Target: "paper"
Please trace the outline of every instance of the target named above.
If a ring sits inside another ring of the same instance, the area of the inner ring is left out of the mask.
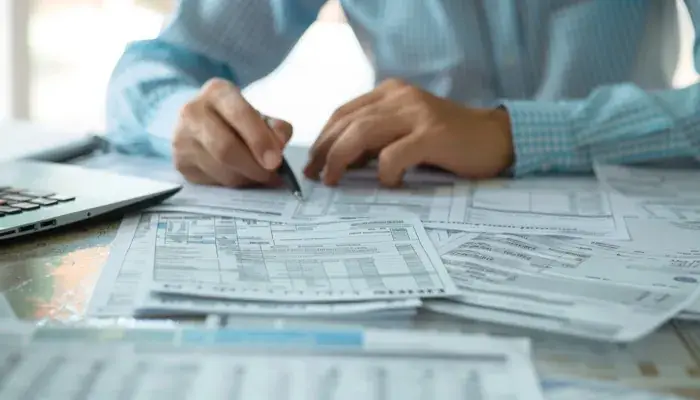
[[[596,174],[604,187],[614,192],[612,199],[615,212],[624,216],[636,216],[641,218],[670,219],[680,221],[700,221],[700,170],[674,170],[621,166],[597,165]]]
[[[675,198],[679,199],[700,198],[700,169],[676,169],[613,165],[605,165],[599,164],[594,166],[597,178],[607,187],[627,197],[642,198]]]
[[[222,302],[201,301],[196,296],[178,300],[183,312],[206,313],[225,309],[228,314],[299,314],[305,312],[316,315],[334,313],[335,315],[356,314],[362,310],[369,312],[409,308],[421,303],[416,301],[421,295],[457,293],[433,247],[423,246],[428,239],[414,218],[413,225],[404,226],[403,222],[392,221],[380,228],[368,223],[350,230],[337,229],[349,224],[338,223],[300,225],[295,228],[280,224],[222,217],[162,213],[149,213],[124,219],[90,303],[88,314],[94,316],[131,316],[142,301],[143,313],[174,311],[175,303],[159,301],[160,298],[151,295],[150,279],[158,279],[158,287],[177,284],[184,292],[212,298],[233,297],[219,292],[215,296],[189,289],[201,287],[208,290],[213,286],[204,281],[221,272],[222,277],[237,278],[228,282],[232,288],[253,289],[268,285],[275,277],[287,282],[271,288],[276,290],[268,293],[282,298],[292,298],[295,293],[316,293],[316,287],[311,291],[286,292],[290,282],[311,287],[318,280],[317,275],[307,275],[320,271],[306,268],[310,259],[314,267],[325,265],[328,268],[322,272],[331,274],[334,292],[310,294],[315,305],[302,307],[300,304]],[[281,246],[276,249],[289,250],[294,262],[283,264],[284,269],[273,270],[274,264],[261,267],[254,254],[275,239]],[[326,305],[319,300],[337,294],[338,283],[352,285],[353,291],[341,297],[344,303]],[[396,293],[379,293],[373,301],[364,301],[367,292],[397,289]],[[337,247],[345,251],[344,258],[334,264],[329,262],[337,257]],[[364,275],[348,278],[347,267]],[[266,295],[253,291],[244,298],[258,298]],[[336,255],[320,256],[317,253],[330,249]],[[376,257],[381,263],[374,271],[371,262]],[[306,252],[292,257],[294,248]],[[314,245],[303,245],[313,235]],[[416,290],[414,295],[408,295],[407,290]],[[371,251],[384,250],[371,255]],[[374,301],[379,298],[391,301]],[[382,239],[390,242],[379,244]],[[253,249],[253,253],[242,250]]]
[[[288,215],[292,214],[298,200],[288,191],[268,189],[253,189],[237,190],[221,187],[186,184],[181,191],[161,204],[153,207],[153,210],[168,211],[186,211],[190,209],[206,209],[210,211],[217,210],[233,213],[242,218],[253,218],[281,222],[289,219]]]
[[[137,311],[139,315],[144,316],[199,314],[270,316],[292,316],[349,318],[357,316],[362,318],[395,317],[403,317],[413,315],[415,311],[423,303],[418,299],[410,299],[378,301],[331,303],[289,303],[238,301],[222,299],[197,297],[148,292],[144,294],[145,298],[138,301]]]
[[[286,304],[270,302],[240,302],[181,296],[156,295],[149,291],[139,294],[139,288],[149,286],[144,282],[153,271],[156,246],[154,240],[156,231],[152,224],[156,223],[158,214],[144,214],[144,218],[136,216],[124,218],[112,246],[112,250],[98,281],[89,304],[87,315],[97,317],[120,317],[138,314],[150,315],[159,314],[187,314],[276,315],[303,315],[320,316],[332,314],[339,317],[364,313],[370,314],[389,311],[395,312],[418,306],[422,303],[417,299],[400,299],[385,301],[348,302],[329,304],[322,303],[308,304]],[[237,220],[243,225],[271,226],[267,222]],[[250,232],[249,240],[256,240],[254,228]],[[241,229],[241,238],[244,234],[245,229]],[[176,217],[176,214],[164,214]]]
[[[426,302],[424,306],[435,311],[546,330],[611,341],[631,341],[647,334],[695,301],[698,293],[700,242],[693,240],[695,233],[672,221],[628,219],[627,224],[633,241],[600,241],[566,237],[480,234],[476,236],[456,237],[441,249],[443,262],[464,295],[456,300],[480,308],[460,310],[460,304]]]
[[[141,220],[148,220],[148,232],[139,242],[153,254],[149,287],[150,291],[221,298],[291,302],[359,301],[453,296],[457,291],[419,220],[412,216],[383,219],[378,218],[348,221],[325,221],[292,225],[231,218],[193,215],[143,214]]]
[[[454,230],[438,229],[427,228],[426,231],[431,240],[435,246],[438,249],[452,237],[459,234],[463,234],[463,231]]]
[[[375,170],[365,169],[350,171],[337,187],[329,187],[306,180],[304,192],[308,200],[298,205],[292,216],[297,219],[321,216],[356,214],[365,215],[402,211],[418,215],[428,228],[432,228],[479,232],[494,232],[544,234],[565,234],[577,236],[624,239],[628,237],[622,220],[613,214],[608,193],[600,189],[595,179],[536,178],[519,180],[495,180],[478,183],[453,179],[451,175],[428,172],[411,172],[406,175],[404,189],[387,189],[378,187]]]
[[[276,222],[302,221],[320,217],[358,215],[364,216],[409,213],[418,216],[427,228],[476,232],[543,234],[563,234],[575,236],[620,239],[628,238],[622,219],[613,212],[609,193],[601,189],[594,178],[535,178],[512,181],[501,179],[484,182],[473,182],[455,179],[453,175],[419,170],[406,173],[404,187],[400,189],[380,188],[374,169],[351,170],[337,187],[331,187],[306,179],[302,179],[305,201],[300,202],[286,190],[237,190],[186,185],[181,193],[151,210],[158,211],[201,213],[219,212],[244,218],[259,218]],[[249,213],[262,213],[256,217]]]
[[[639,390],[605,382],[599,382],[576,380],[544,380],[542,383],[545,398],[549,400],[681,400],[681,397],[654,392]]]
[[[221,347],[216,351],[202,351],[142,345],[138,347],[97,345],[86,343],[44,342],[24,347],[0,348],[0,365],[3,369],[0,379],[0,398],[8,400],[38,398],[67,399],[83,398],[116,399],[149,399],[158,398],[181,399],[339,399],[416,400],[425,399],[544,400],[527,351],[520,351],[519,341],[464,336],[411,334],[406,332],[378,334],[385,337],[376,343],[370,335],[359,336],[364,342],[359,349],[327,350],[303,347],[295,348],[277,348],[274,343],[276,337],[299,336],[301,332],[252,332],[227,330],[220,333],[232,337],[246,337],[256,344],[270,342],[268,351],[259,346],[248,348],[234,346]],[[416,344],[436,342],[429,348],[422,348]],[[348,335],[340,331],[340,338],[346,341]]]

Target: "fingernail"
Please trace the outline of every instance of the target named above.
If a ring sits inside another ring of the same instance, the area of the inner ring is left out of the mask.
[[[281,161],[281,158],[279,153],[275,151],[271,150],[267,150],[263,155],[263,165],[266,169],[271,170],[277,167]]]

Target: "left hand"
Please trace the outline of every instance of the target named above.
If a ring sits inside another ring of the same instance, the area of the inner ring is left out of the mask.
[[[466,178],[479,179],[494,177],[513,164],[514,155],[508,113],[502,109],[473,109],[439,97],[394,79],[383,82],[374,90],[340,107],[329,120],[311,149],[310,160],[303,173],[311,179],[319,179],[322,171],[324,184],[336,185],[350,166],[372,157],[378,157],[378,179],[383,185],[392,187],[400,185],[405,171],[413,166],[426,165],[440,168]]]

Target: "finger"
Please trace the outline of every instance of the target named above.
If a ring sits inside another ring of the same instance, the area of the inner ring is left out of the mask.
[[[321,131],[321,135],[331,126],[346,116],[351,114],[360,109],[364,108],[369,105],[375,103],[385,97],[387,93],[406,85],[405,83],[397,79],[389,79],[385,80],[373,90],[358,97],[346,103],[337,109],[331,116]]]
[[[424,162],[425,154],[429,151],[426,147],[427,140],[424,140],[426,135],[414,132],[401,138],[384,148],[379,154],[378,169],[378,178],[381,184],[385,186],[392,187],[400,186],[406,170]]]
[[[333,144],[329,150],[326,159],[323,180],[326,185],[336,185],[345,173],[350,165],[368,152],[376,152],[401,137],[401,131],[397,129],[396,117],[371,117],[361,119],[351,124],[348,128]]]
[[[340,120],[360,109],[374,103],[383,98],[384,94],[381,90],[375,89],[352,100],[339,107],[330,117],[324,126],[321,131],[321,135]]]
[[[213,110],[205,108],[201,117],[197,139],[204,150],[195,157],[201,159],[211,158],[215,163],[206,160],[206,168],[201,165],[205,172],[213,176],[220,176],[219,172],[210,169],[215,168],[221,168],[225,174],[240,174],[251,180],[259,182],[266,182],[270,180],[272,173],[264,169],[254,158],[249,149],[236,132]],[[227,178],[216,178],[220,181]]]
[[[205,90],[211,105],[216,111],[238,134],[250,150],[257,162],[267,170],[273,170],[278,167],[281,161],[282,149],[276,136],[262,119],[257,111],[247,102],[238,89],[231,83],[222,80],[218,80],[210,84]]]
[[[197,166],[195,165],[190,165],[185,167],[180,168],[179,171],[188,182],[201,185],[216,185],[220,184],[219,182],[208,175]]]
[[[390,118],[399,113],[399,105],[392,103],[377,103],[368,106],[339,121],[327,131],[325,136],[318,139],[311,151],[309,157],[309,161],[304,171],[305,175],[311,179],[318,179],[320,173],[324,168],[329,158],[328,153],[340,136],[345,134],[352,127],[361,131],[365,128],[369,129],[373,123],[369,120],[380,120]],[[366,126],[356,127],[358,123]]]
[[[283,146],[287,144],[291,139],[293,134],[293,127],[289,122],[269,117],[265,117],[265,121],[275,134],[277,138]]]
[[[207,176],[217,184],[225,187],[238,188],[251,187],[264,185],[269,186],[279,184],[276,178],[271,173],[265,180],[253,179],[241,173],[235,169],[220,163],[203,151],[200,157],[196,159],[196,166]]]
[[[375,158],[372,153],[364,153],[356,160],[350,164],[349,168],[352,169],[365,167],[367,164]]]

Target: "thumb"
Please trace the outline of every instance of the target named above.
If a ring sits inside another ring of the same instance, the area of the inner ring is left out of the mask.
[[[283,145],[287,144],[291,138],[293,133],[293,128],[291,124],[283,120],[282,120],[269,117],[265,119],[267,123],[276,135],[277,137]]]

